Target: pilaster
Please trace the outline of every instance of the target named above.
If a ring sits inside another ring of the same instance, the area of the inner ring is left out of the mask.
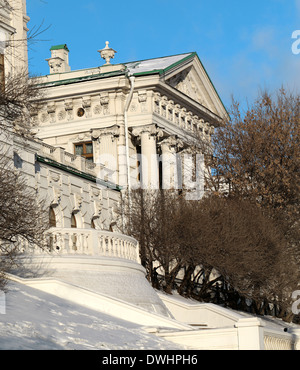
[[[113,126],[102,129],[91,130],[91,135],[94,142],[94,148],[95,152],[94,157],[94,162],[99,165],[104,165],[99,168],[100,174],[99,172],[98,177],[106,181],[110,181],[116,184],[119,184],[119,161],[118,142],[120,135],[120,125],[113,125]]]

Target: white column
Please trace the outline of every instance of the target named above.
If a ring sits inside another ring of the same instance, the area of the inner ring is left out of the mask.
[[[91,134],[93,139],[98,139],[94,144],[94,161],[98,166],[98,172],[97,177],[101,180],[109,181],[115,184],[119,184],[119,170],[120,172],[119,163],[119,159],[122,158],[122,154],[118,145],[120,134],[120,127],[117,125],[102,129],[93,130]]]
[[[157,129],[155,125],[149,125],[133,129],[133,135],[140,136],[141,144],[141,185],[143,189],[159,189],[159,169],[158,160],[156,139],[158,135],[162,135],[161,131]]]
[[[182,187],[182,180],[183,179],[179,178],[180,174],[179,168],[180,162],[179,164],[177,153],[178,147],[180,146],[180,142],[174,137],[169,137],[161,142],[160,145],[162,153],[161,155],[162,167],[162,189],[178,189]]]

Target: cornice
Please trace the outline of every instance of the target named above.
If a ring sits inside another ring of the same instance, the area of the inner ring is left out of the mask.
[[[3,20],[0,19],[0,30],[1,28],[3,29],[7,32],[12,35],[13,34],[16,32],[16,29],[3,21]]]

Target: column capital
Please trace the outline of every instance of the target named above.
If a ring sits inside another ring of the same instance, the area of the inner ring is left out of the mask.
[[[113,125],[113,126],[100,129],[91,129],[90,131],[92,139],[100,139],[102,135],[103,136],[109,136],[109,134],[112,138],[112,139],[116,138],[120,136],[120,126],[118,125]]]
[[[132,134],[135,136],[140,136],[144,133],[146,133],[150,136],[157,137],[162,137],[163,135],[163,130],[156,125],[155,124],[151,124],[149,125],[134,127],[132,130]]]
[[[161,147],[162,151],[163,152],[167,151],[169,152],[174,151],[172,152],[176,152],[184,147],[183,142],[183,141],[178,138],[178,137],[174,135],[166,138],[157,144]]]

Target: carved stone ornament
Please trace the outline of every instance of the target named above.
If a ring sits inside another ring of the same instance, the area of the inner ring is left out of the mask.
[[[81,195],[76,193],[74,195],[74,206],[73,211],[75,212],[80,210],[82,205],[83,200]]]
[[[47,105],[47,111],[49,115],[51,123],[55,122],[55,120],[56,106],[54,102],[52,102]]]
[[[144,125],[146,126],[142,126],[134,128],[133,127],[132,134],[135,136],[140,136],[144,133],[148,133],[150,139],[151,136],[162,137],[163,135],[163,130],[156,125]]]
[[[99,129],[92,129],[90,130],[91,136],[92,139],[97,140],[101,134],[101,130]]]
[[[73,109],[73,103],[72,99],[69,99],[64,101],[65,109],[67,111],[69,111]]]
[[[93,204],[94,211],[93,215],[93,219],[99,218],[101,216],[101,212],[102,208],[101,203],[98,201],[94,201]]]
[[[100,96],[100,103],[103,108],[103,113],[104,115],[109,114],[109,96],[108,94],[104,94]]]
[[[66,111],[64,110],[60,110],[58,113],[58,120],[61,121],[65,119],[66,117]]]
[[[106,61],[105,65],[107,65],[111,64],[110,61],[110,60],[114,58],[116,51],[113,49],[109,47],[109,43],[110,42],[106,41],[106,45],[104,49],[98,50],[99,54],[100,52],[101,58],[102,58]]]
[[[49,116],[47,112],[42,112],[44,113],[41,113],[40,119],[42,123],[46,123],[49,119]]]
[[[91,97],[89,96],[85,97],[83,97],[82,100],[82,107],[86,109],[91,107]]]
[[[184,142],[177,137],[178,136],[172,135],[174,136],[169,136],[169,137],[163,140],[159,143],[159,146],[167,148],[169,152],[177,152],[184,147],[183,143]]]
[[[51,73],[58,73],[60,71],[61,67],[64,62],[64,60],[62,58],[58,57],[54,57],[52,58],[46,59],[50,68]]]
[[[109,96],[108,94],[104,94],[100,96],[100,102],[102,106],[108,105],[109,101]]]
[[[64,103],[65,109],[67,113],[67,117],[68,121],[72,120],[73,118],[73,101],[72,99],[68,99],[64,101]]]
[[[56,106],[54,102],[51,102],[47,104],[47,111],[50,115],[50,113],[55,113],[56,109]]]
[[[52,171],[49,172],[49,173],[51,180],[55,182],[59,182],[59,181],[61,178],[60,174],[56,172]]]
[[[118,125],[113,125],[113,126],[101,129],[91,129],[90,131],[92,139],[96,140],[97,139],[101,140],[101,136],[104,136],[111,135],[113,141],[116,137],[117,139],[120,135],[120,126]]]
[[[145,90],[141,90],[143,91],[139,91],[138,94],[138,99],[140,103],[146,102],[147,100],[147,91]]]
[[[51,206],[55,206],[59,205],[59,204],[61,200],[61,196],[62,194],[61,190],[55,187],[52,187],[52,199]]]
[[[97,187],[91,187],[91,191],[90,193],[92,197],[97,199],[99,199],[97,200],[102,199],[102,191]]]

